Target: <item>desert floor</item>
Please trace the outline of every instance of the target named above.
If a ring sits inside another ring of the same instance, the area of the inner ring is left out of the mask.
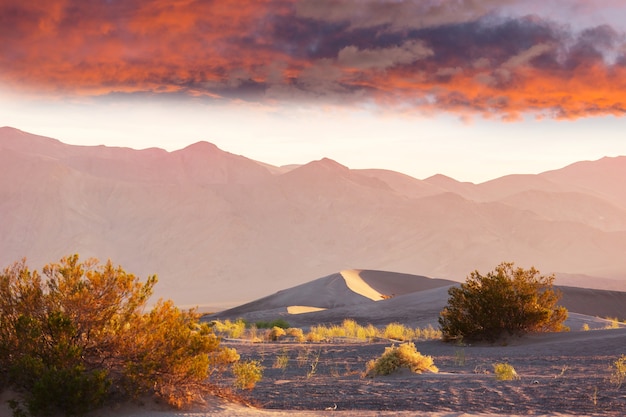
[[[560,414],[625,416],[626,410],[626,383],[621,388],[610,381],[611,366],[616,359],[626,352],[626,329],[615,329],[530,336],[509,341],[506,345],[490,346],[457,346],[437,341],[417,342],[417,348],[421,353],[432,356],[440,372],[416,375],[405,371],[388,377],[363,378],[362,373],[368,360],[378,357],[390,343],[355,344],[347,343],[321,344],[240,344],[236,346],[242,357],[260,360],[265,367],[264,378],[250,394],[251,399],[263,409],[321,410],[337,405],[336,410],[402,411],[448,413],[481,413],[511,415]],[[506,362],[514,366],[520,378],[513,381],[497,381],[493,373],[493,363]],[[284,369],[273,367],[278,355],[287,355],[290,360]]]
[[[189,411],[172,412],[152,403],[99,410],[92,417],[116,416],[135,417],[157,416],[162,417],[187,416],[191,417],[218,416],[249,417],[264,416],[273,417],[299,415],[308,416],[334,414],[345,416],[419,416],[444,417],[514,415],[548,415],[552,416],[581,415],[624,416],[626,412],[626,383],[620,387],[610,381],[611,364],[626,351],[626,328],[609,330],[598,330],[528,336],[499,345],[459,346],[436,341],[423,341],[415,344],[421,353],[432,356],[440,372],[420,374],[401,372],[388,377],[363,378],[362,373],[368,361],[379,356],[391,342],[364,343],[339,342],[319,344],[226,342],[236,348],[243,358],[260,360],[265,368],[263,380],[247,394],[255,408],[210,399],[208,405]],[[514,366],[520,378],[513,381],[497,381],[493,373],[493,363],[506,362]],[[277,356],[286,355],[289,359],[285,368],[274,367]],[[6,407],[0,407],[0,414],[9,412]]]

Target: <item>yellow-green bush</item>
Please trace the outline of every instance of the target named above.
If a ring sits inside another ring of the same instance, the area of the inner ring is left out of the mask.
[[[415,333],[412,329],[408,328],[401,324],[397,323],[389,323],[385,328],[383,332],[383,337],[389,339],[403,341],[408,341],[414,338]]]
[[[286,331],[283,328],[275,326],[269,331],[267,336],[268,340],[272,341],[276,341],[280,338],[286,335]]]
[[[286,336],[292,337],[296,339],[296,341],[301,342],[305,341],[306,339],[303,330],[299,328],[289,328],[287,329],[286,330]]]
[[[612,373],[611,374],[610,381],[618,387],[618,390],[626,379],[626,355],[620,355],[622,356],[613,363],[611,369]]]
[[[259,361],[251,360],[234,363],[232,370],[235,377],[235,386],[240,389],[245,390],[252,390],[258,382],[262,379],[263,368]]]
[[[494,373],[497,380],[507,381],[519,379],[519,376],[513,366],[507,363],[497,363],[493,365],[494,369]]]
[[[379,375],[388,375],[400,368],[406,368],[415,373],[421,373],[425,371],[434,372],[438,372],[438,368],[434,365],[432,357],[423,355],[418,351],[413,343],[409,342],[396,346],[386,347],[384,353],[377,359],[369,361],[366,366],[365,376],[373,377]]]
[[[233,321],[227,319],[223,321],[224,322],[217,320],[211,323],[215,331],[216,332],[224,335],[228,338],[238,339],[245,336],[247,326],[246,322],[242,319],[238,319]]]

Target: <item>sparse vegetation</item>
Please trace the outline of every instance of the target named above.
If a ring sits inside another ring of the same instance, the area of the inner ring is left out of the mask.
[[[289,361],[289,356],[287,352],[283,350],[283,353],[277,356],[276,357],[273,366],[273,368],[278,369],[283,369],[283,370],[287,368]]]
[[[626,355],[621,355],[621,357],[614,361],[611,367],[611,371],[610,382],[617,386],[619,390],[626,379]]]
[[[409,342],[396,346],[387,347],[381,357],[375,360],[369,361],[366,366],[365,375],[372,377],[380,375],[388,375],[401,368],[406,368],[415,373],[421,373],[425,371],[438,373],[438,368],[434,365],[432,357],[423,355],[418,351],[413,343]]]
[[[312,327],[306,337],[309,342],[317,342],[325,340],[332,340],[338,338],[349,338],[367,341],[377,338],[389,339],[403,341],[435,339],[441,338],[441,332],[431,326],[422,329],[418,328],[412,329],[401,324],[397,323],[391,323],[381,329],[377,328],[370,324],[366,326],[362,326],[350,319],[345,319],[341,326],[334,325],[330,326],[319,325]]]
[[[223,321],[217,320],[212,321],[211,325],[217,334],[227,338],[244,339],[258,342],[262,340],[273,341],[278,341],[286,337],[292,338],[299,342],[309,341],[314,343],[339,339],[355,339],[361,341],[371,341],[377,338],[404,341],[441,339],[442,335],[441,331],[430,325],[424,328],[411,328],[398,323],[391,323],[381,329],[369,324],[364,326],[351,319],[346,319],[339,325],[320,325],[312,326],[306,334],[301,328],[281,327],[289,324],[285,320],[282,324],[277,320],[267,322],[258,322],[250,327],[243,319],[232,321],[227,319]],[[278,323],[282,326],[275,326],[271,328],[257,327],[259,323],[263,326],[273,323]]]
[[[193,311],[180,311],[169,301],[159,301],[149,313],[142,312],[158,278],[152,276],[142,283],[135,276],[108,262],[102,266],[95,260],[80,262],[77,254],[43,268],[43,275],[29,270],[24,260],[5,269],[0,275],[0,374],[8,376],[5,383],[22,394],[27,411],[33,415],[60,413],[68,415],[81,415],[101,405],[114,393],[118,397],[132,397],[151,393],[178,407],[184,406],[211,388],[209,377],[218,378],[221,370],[239,359],[235,350],[221,347],[219,340],[208,325],[199,322],[200,315]],[[15,404],[15,413],[24,412],[19,404]]]
[[[513,366],[507,363],[497,363],[493,365],[494,369],[494,373],[497,380],[504,381],[516,380],[520,378]]]
[[[513,263],[502,263],[492,271],[483,276],[477,271],[472,272],[465,282],[459,286],[450,288],[448,304],[440,314],[439,321],[444,340],[451,341],[461,337],[468,340],[481,340],[494,341],[505,335],[521,335],[531,332],[547,332],[568,330],[563,324],[567,316],[567,310],[557,304],[561,294],[553,289],[554,275],[543,276],[534,268],[527,269],[515,268]]]
[[[263,369],[259,361],[249,360],[246,361],[241,361],[234,364],[232,370],[235,377],[235,386],[240,389],[245,390],[252,390],[258,382],[262,379]]]
[[[606,317],[606,321],[607,319],[609,321],[605,327],[603,328],[608,329],[616,329],[620,328],[620,321],[615,317]]]

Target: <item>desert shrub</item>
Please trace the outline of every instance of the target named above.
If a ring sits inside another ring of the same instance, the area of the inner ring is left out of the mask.
[[[397,346],[386,347],[384,352],[378,359],[369,361],[366,366],[365,376],[389,375],[400,368],[407,368],[416,373],[421,373],[425,371],[434,372],[438,372],[438,368],[433,363],[432,357],[423,355],[417,351],[415,345],[410,342]]]
[[[271,329],[274,327],[279,327],[283,329],[287,329],[290,328],[290,324],[285,320],[281,318],[270,321],[259,321],[255,323],[256,327],[259,329]]]
[[[283,328],[275,326],[269,332],[267,336],[268,340],[275,341],[276,341],[280,338],[286,335],[286,331]]]
[[[282,353],[276,357],[274,362],[273,364],[273,368],[278,369],[283,369],[283,370],[287,368],[289,361],[289,356],[287,352],[283,350],[283,353]]]
[[[451,287],[448,292],[450,297],[447,305],[440,314],[439,321],[444,340],[454,340],[461,337],[468,340],[481,340],[494,341],[504,335],[521,335],[532,332],[562,331],[568,329],[562,324],[567,317],[567,310],[557,304],[561,294],[553,289],[554,275],[543,276],[534,268],[527,269],[514,268],[513,263],[501,263],[495,270],[483,276],[477,271],[472,272],[465,282],[459,286]]]
[[[244,319],[239,319],[232,321],[228,319],[222,322],[218,320],[213,321],[211,324],[216,332],[228,338],[237,339],[244,337],[247,327],[247,323]]]
[[[497,380],[501,380],[506,381],[519,379],[519,376],[515,370],[513,366],[507,363],[497,363],[493,365],[494,369],[494,373]]]
[[[414,339],[415,332],[411,329],[401,324],[397,323],[389,323],[385,328],[383,332],[383,337],[389,339],[404,341],[408,341]]]
[[[300,328],[289,328],[285,330],[287,336],[295,338],[297,342],[302,342],[306,340],[303,330]]]
[[[416,330],[417,336],[416,334],[416,338],[419,338],[427,340],[437,340],[442,338],[442,332],[440,329],[436,329],[431,325],[429,324],[428,326],[422,329],[416,329],[420,331],[418,333]]]
[[[257,382],[259,382],[262,378],[263,367],[261,365],[259,361],[249,360],[237,362],[233,365],[232,370],[235,377],[235,381],[234,385],[238,388],[244,390],[250,390],[254,388]]]
[[[195,311],[180,311],[169,301],[159,301],[147,315],[143,310],[157,280],[155,275],[143,283],[120,267],[114,267],[110,261],[101,266],[96,260],[80,262],[77,254],[43,268],[43,276],[27,268],[25,261],[17,262],[0,273],[0,374],[7,375],[7,384],[22,393],[26,406],[32,414],[64,413],[68,415],[82,414],[100,405],[114,393],[120,396],[151,394],[159,395],[173,405],[183,405],[209,388],[207,378],[214,367],[230,363],[236,357],[236,352],[222,348],[217,337],[207,324],[201,324]]]
[[[356,337],[363,340],[370,340],[376,338],[378,334],[378,330],[374,325],[370,324],[366,325],[368,326],[360,326],[357,330],[357,335]]]
[[[317,326],[313,326],[310,330],[306,335],[306,341],[316,343],[325,340],[325,338],[321,333],[317,331]]]
[[[616,329],[620,328],[620,324],[619,320],[615,317],[607,317],[605,318],[608,322],[604,328],[607,329]]]
[[[626,355],[620,355],[622,356],[613,363],[611,369],[611,374],[610,379],[611,383],[615,384],[619,390],[626,379]]]
[[[588,323],[584,323],[581,328],[582,331],[589,331],[590,329],[590,325],[589,327]]]

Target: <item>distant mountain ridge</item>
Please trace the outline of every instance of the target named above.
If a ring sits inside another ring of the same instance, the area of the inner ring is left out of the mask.
[[[581,162],[541,174],[508,176],[480,184],[465,183],[440,175],[421,180],[388,170],[353,170],[327,158],[300,166],[276,167],[222,150],[205,141],[171,153],[157,148],[138,150],[124,148],[74,146],[6,127],[0,129],[0,267],[26,256],[32,269],[71,253],[111,260],[141,277],[156,273],[160,277],[156,295],[173,299],[181,305],[233,306],[347,268],[395,271],[461,281],[473,270],[488,271],[503,260],[525,267],[533,265],[543,272],[562,274],[562,285],[575,276],[575,285],[626,291],[626,182],[626,156]]]

